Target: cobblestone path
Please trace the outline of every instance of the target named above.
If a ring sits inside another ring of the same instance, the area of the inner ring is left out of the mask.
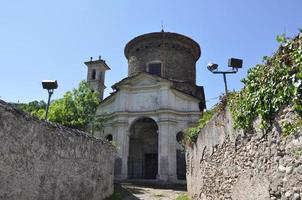
[[[120,189],[124,191],[124,194],[127,193],[123,199],[124,200],[174,200],[179,196],[185,193],[186,193],[186,186],[184,185],[172,185],[174,186],[158,185],[147,184],[137,183],[123,183],[119,185]]]

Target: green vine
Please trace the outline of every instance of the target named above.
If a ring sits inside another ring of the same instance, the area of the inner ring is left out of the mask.
[[[244,89],[239,92],[229,94],[228,99],[228,104],[232,113],[233,118],[235,122],[234,126],[237,128],[247,129],[251,128],[253,120],[257,117],[260,117],[261,121],[261,126],[265,129],[269,127],[276,115],[284,105],[292,105],[295,112],[302,117],[302,45],[301,47],[302,39],[298,37],[291,39],[286,38],[285,34],[277,36],[277,40],[280,44],[280,48],[274,56],[264,58],[266,64],[261,64],[257,65],[253,68],[249,69],[247,77],[241,81],[245,84]],[[288,126],[286,129],[286,134],[295,129]],[[300,122],[296,122],[297,125],[301,124]]]
[[[290,105],[299,116],[293,123],[286,122],[281,124],[281,128],[284,136],[287,136],[302,129],[302,29],[300,35],[292,39],[287,38],[285,34],[279,35],[276,39],[280,46],[277,52],[272,57],[264,56],[264,64],[259,64],[249,70],[246,78],[242,80],[245,86],[241,91],[229,93],[227,97],[223,97],[220,103],[216,105],[213,109],[204,112],[198,123],[198,126],[188,129],[184,138],[184,143],[187,144],[195,143],[202,128],[211,120],[215,113],[221,112],[227,104],[230,109],[234,123],[234,128],[238,128],[248,130],[252,128],[253,121],[259,116],[261,123],[261,128],[265,129],[269,129],[278,112],[286,105]]]
[[[220,113],[226,106],[226,99],[223,95],[223,97],[220,97],[220,102],[217,104],[211,109],[204,112],[199,120],[198,124],[196,127],[192,127],[188,129],[185,133],[183,143],[186,144],[191,144],[196,142],[198,137],[199,133],[204,126],[212,119],[215,113]]]
[[[205,125],[208,121],[210,121],[213,116],[215,112],[212,110],[209,110],[205,111],[200,119],[199,118],[198,126],[196,127],[189,128],[186,132],[184,137],[184,141],[182,141],[186,144],[196,143],[194,142],[196,142],[200,131]]]

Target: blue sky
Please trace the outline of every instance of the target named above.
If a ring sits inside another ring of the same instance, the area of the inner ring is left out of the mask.
[[[218,63],[221,69],[226,69],[228,57],[236,57],[244,59],[244,67],[235,75],[231,75],[227,77],[230,90],[239,90],[243,86],[240,80],[245,77],[248,69],[258,63],[262,63],[262,57],[266,55],[272,55],[278,46],[275,40],[277,34],[286,32],[288,36],[294,36],[302,26],[302,0],[174,0],[110,0],[106,1],[100,0],[53,0],[49,1],[31,0],[24,1],[10,0],[0,0],[0,99],[10,102],[27,102],[35,100],[47,99],[47,92],[41,88],[41,79],[58,79],[59,86],[52,98],[60,98],[67,91],[77,86],[80,80],[86,79],[87,68],[83,63],[92,56],[97,58],[100,54],[112,69],[106,74],[106,96],[111,92],[111,85],[127,76],[127,62],[123,52],[125,44],[134,37],[145,33],[160,31],[162,20],[165,31],[181,33],[190,37],[200,44],[202,51],[201,57],[197,63],[197,84],[205,87],[206,99],[212,99],[224,93],[223,80],[221,76],[212,74],[205,68],[208,62]],[[209,107],[216,103],[217,99],[207,101]]]

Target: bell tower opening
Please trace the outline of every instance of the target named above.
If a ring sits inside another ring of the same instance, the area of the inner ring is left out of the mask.
[[[100,98],[102,101],[103,97],[104,89],[106,88],[104,84],[105,80],[105,71],[110,70],[110,69],[106,63],[104,59],[103,61],[99,56],[99,59],[97,60],[93,60],[92,56],[90,59],[90,61],[84,63],[88,67],[87,80],[89,86],[92,91],[96,91],[100,93]]]
[[[130,130],[129,156],[128,159],[128,178],[137,179],[156,179],[158,172],[158,127],[155,121],[150,118],[145,117],[137,120],[131,125]]]

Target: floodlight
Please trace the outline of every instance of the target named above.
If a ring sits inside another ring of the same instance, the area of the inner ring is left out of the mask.
[[[218,64],[212,63],[208,63],[207,67],[209,71],[210,70],[212,72],[216,70],[217,70],[218,66]]]
[[[234,68],[242,68],[243,60],[241,59],[234,58],[230,58],[228,61],[228,66]]]
[[[52,89],[57,89],[58,86],[57,81],[58,80],[43,80],[42,83],[43,89],[51,90]]]
[[[42,84],[43,89],[47,89],[48,91],[49,96],[48,97],[48,101],[46,109],[45,120],[47,120],[47,118],[50,102],[51,97],[54,91],[54,89],[57,89],[58,87],[58,85],[57,80],[44,80],[43,79]]]
[[[213,63],[209,63],[207,66],[207,69],[213,73],[216,74],[222,74],[223,76],[224,83],[225,89],[225,95],[227,95],[228,91],[227,85],[226,74],[233,74],[238,72],[238,68],[242,68],[243,60],[235,58],[230,58],[228,61],[228,66],[233,68],[231,69],[233,70],[223,71],[218,71],[218,64]]]

